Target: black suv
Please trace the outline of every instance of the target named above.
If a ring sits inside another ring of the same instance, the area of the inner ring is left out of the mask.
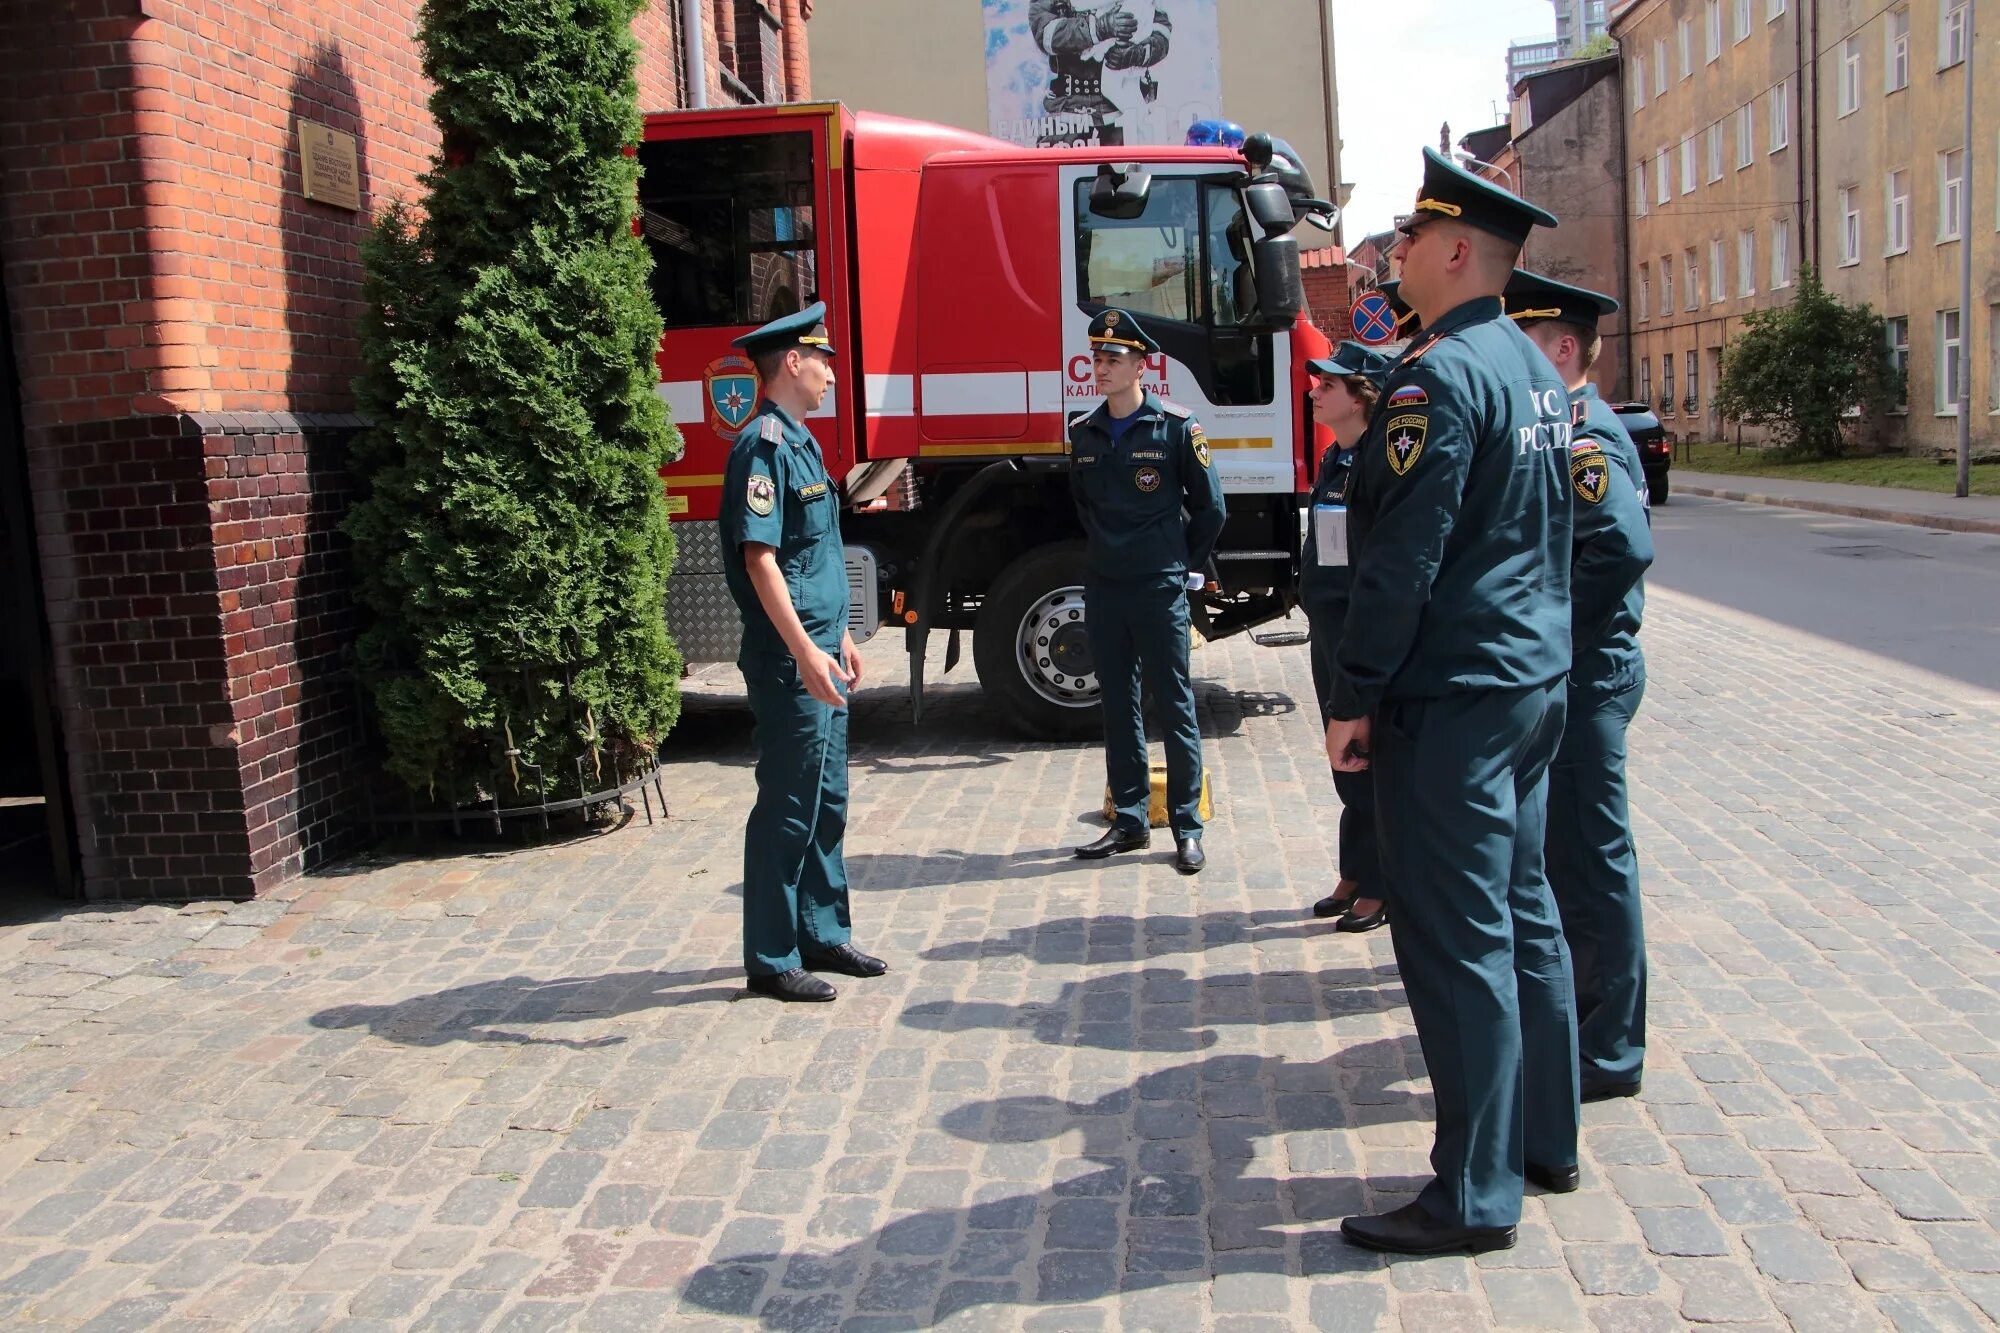
[[[1634,401],[1614,404],[1614,410],[1637,447],[1648,486],[1651,504],[1666,504],[1670,488],[1671,447],[1660,420],[1646,403]]]

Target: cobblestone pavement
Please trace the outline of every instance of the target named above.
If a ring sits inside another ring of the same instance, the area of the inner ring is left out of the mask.
[[[1009,739],[965,685],[945,685],[934,725],[910,734],[887,686],[859,701],[851,858],[861,939],[897,969],[817,1008],[738,998],[738,819],[751,787],[744,713],[726,698],[696,697],[675,745],[671,819],[586,841],[508,854],[357,861],[252,905],[83,912],[0,933],[0,1327],[28,1329],[914,1329],[1680,1328],[1691,1321],[1812,1330],[1985,1327],[2000,1314],[2000,852],[2000,698],[1658,593],[1648,633],[1654,671],[1634,750],[1652,934],[1654,1040],[1644,1099],[1587,1107],[1583,1191],[1529,1199],[1518,1249],[1480,1257],[1391,1263],[1341,1244],[1335,1218],[1400,1201],[1426,1173],[1428,1095],[1385,935],[1337,937],[1303,911],[1328,886],[1335,804],[1319,752],[1303,651],[1229,642],[1198,654],[1217,801],[1207,874],[1183,880],[1155,853],[1092,867],[1068,858],[1102,792],[1097,751]]]

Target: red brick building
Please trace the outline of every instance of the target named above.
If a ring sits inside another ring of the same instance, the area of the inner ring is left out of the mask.
[[[394,196],[411,196],[437,142],[414,38],[420,0],[268,0],[0,0],[0,43],[12,65],[0,93],[0,260],[10,352],[0,410],[0,746],[39,761],[0,765],[0,778],[48,797],[57,874],[89,897],[243,897],[268,888],[352,844],[359,725],[343,662],[353,629],[340,540],[361,292],[360,244],[373,213]],[[656,0],[639,20],[644,108],[803,99],[810,84],[804,26],[813,0]],[[358,208],[339,207],[303,193],[300,127],[352,136]],[[702,64],[699,91],[685,77],[691,57]]]

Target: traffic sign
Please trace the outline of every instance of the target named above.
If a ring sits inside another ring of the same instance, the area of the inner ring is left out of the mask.
[[[1352,305],[1350,316],[1355,338],[1364,344],[1377,345],[1393,340],[1396,332],[1396,322],[1392,305],[1387,297],[1379,291],[1370,290],[1357,298]]]

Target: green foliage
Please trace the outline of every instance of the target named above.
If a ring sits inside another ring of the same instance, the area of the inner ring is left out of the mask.
[[[1885,321],[1866,305],[1849,306],[1825,290],[1813,265],[1800,269],[1796,295],[1788,305],[1751,312],[1744,318],[1744,330],[1726,349],[1715,402],[1721,415],[1771,429],[1775,439],[1793,455],[1833,458],[1842,450],[1851,409],[1882,413],[1900,401],[1903,383],[1888,350]]]
[[[1617,50],[1617,46],[1613,39],[1607,34],[1600,33],[1577,48],[1570,58],[1574,60],[1587,60],[1613,55]]]
[[[650,258],[633,229],[638,165],[625,150],[641,136],[631,23],[644,0],[428,0],[419,32],[444,147],[426,175],[423,207],[389,206],[366,247],[365,370],[356,394],[375,427],[357,443],[352,460],[363,494],[347,518],[368,622],[357,655],[394,774],[414,791],[449,803],[488,794],[498,773],[503,801],[550,791],[573,796],[577,757],[589,777],[645,763],[678,715],[679,658],[665,634],[662,596],[673,553],[658,471],[680,448],[653,385],[661,322],[646,289]]]

